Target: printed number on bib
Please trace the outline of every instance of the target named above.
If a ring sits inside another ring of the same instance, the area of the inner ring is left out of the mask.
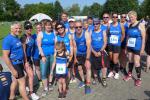
[[[56,74],[66,74],[66,64],[56,64]]]
[[[136,38],[129,38],[128,41],[127,46],[130,47],[135,47],[136,42]]]
[[[111,35],[110,38],[110,43],[115,44],[119,43],[118,42],[118,36],[116,35]]]

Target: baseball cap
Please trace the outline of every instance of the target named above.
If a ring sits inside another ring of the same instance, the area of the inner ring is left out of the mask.
[[[25,21],[24,24],[24,28],[25,30],[30,29],[34,28],[32,27],[32,23],[29,21]]]
[[[69,17],[68,22],[72,22],[70,21],[74,22],[76,20],[74,18],[70,18]]]

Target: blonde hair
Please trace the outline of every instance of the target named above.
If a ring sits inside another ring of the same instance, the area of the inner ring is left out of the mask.
[[[21,27],[21,24],[20,23],[16,21],[17,22],[13,22],[10,27],[12,29],[13,29],[15,25],[20,25]]]
[[[128,16],[131,16],[132,15],[137,17],[137,12],[133,11],[129,11]]]
[[[56,48],[55,46],[56,50],[66,51],[66,48],[64,42],[58,42],[60,41],[56,42]]]

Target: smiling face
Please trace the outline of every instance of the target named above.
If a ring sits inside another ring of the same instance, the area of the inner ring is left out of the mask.
[[[52,31],[52,24],[50,22],[46,22],[45,27],[45,31],[49,33]]]
[[[56,28],[58,32],[60,35],[61,35],[65,33],[65,29],[60,23],[59,26],[58,24]]]
[[[81,34],[82,32],[82,22],[76,22],[75,25],[75,30],[77,34]]]
[[[134,11],[130,11],[128,14],[131,24],[134,24],[137,20],[137,13]]]
[[[11,26],[11,32],[12,34],[17,36],[21,34],[22,30],[22,28],[20,24],[18,23],[14,24]]]
[[[69,19],[67,19],[68,17],[68,15],[64,13],[61,15],[61,20],[65,22]]]
[[[42,31],[42,26],[43,25],[39,24],[37,25],[36,26],[36,32],[38,33]]]
[[[121,17],[121,21],[122,23],[126,21],[126,14],[122,14]]]
[[[109,15],[108,14],[104,14],[103,16],[103,20],[104,24],[108,23],[109,21]]]
[[[118,15],[117,14],[113,14],[112,18],[114,23],[118,22]]]

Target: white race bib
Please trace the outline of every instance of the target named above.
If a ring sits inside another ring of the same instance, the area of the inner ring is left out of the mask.
[[[56,64],[56,74],[66,74],[66,64]]]
[[[116,35],[111,35],[110,38],[110,43],[115,44],[119,43],[118,42],[118,36]]]
[[[129,38],[128,41],[127,46],[130,47],[135,47],[136,42],[136,38]]]

